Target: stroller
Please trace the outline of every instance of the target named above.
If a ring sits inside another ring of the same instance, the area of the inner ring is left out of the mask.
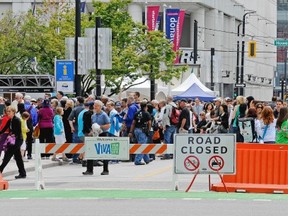
[[[202,131],[202,133],[213,134],[217,134],[218,132],[219,125],[214,121],[212,120],[210,120],[205,126],[201,127]]]

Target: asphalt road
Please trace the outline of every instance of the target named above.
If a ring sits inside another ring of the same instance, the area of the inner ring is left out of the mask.
[[[45,185],[45,190],[36,191],[35,186],[35,172],[29,172],[26,179],[13,180],[14,176],[8,176],[4,178],[9,181],[9,190],[5,191],[0,191],[0,207],[1,215],[22,216],[69,215],[114,215],[146,215],[182,215],[197,215],[201,216],[212,215],[230,216],[245,215],[259,215],[263,216],[278,215],[288,215],[288,196],[279,194],[258,194],[220,193],[208,191],[208,175],[198,175],[189,193],[184,193],[194,175],[178,175],[179,187],[178,191],[173,190],[172,178],[173,160],[168,160],[164,161],[158,160],[144,166],[136,166],[132,163],[122,163],[110,165],[110,175],[106,176],[101,176],[102,167],[95,167],[93,176],[83,176],[82,173],[86,169],[78,165],[67,165],[51,167],[43,170],[43,177]],[[212,182],[216,183],[220,182],[218,175],[212,175]]]

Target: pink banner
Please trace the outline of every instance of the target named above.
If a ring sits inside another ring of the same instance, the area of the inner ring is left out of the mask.
[[[153,31],[155,30],[157,26],[157,22],[160,9],[160,6],[147,6],[147,23],[148,31]]]
[[[176,32],[175,34],[173,43],[174,43],[173,49],[175,52],[179,50],[180,46],[180,42],[181,40],[183,27],[185,16],[185,11],[183,10],[181,10],[179,14],[178,23],[177,22]],[[179,63],[179,57],[177,54],[177,56],[174,63]]]

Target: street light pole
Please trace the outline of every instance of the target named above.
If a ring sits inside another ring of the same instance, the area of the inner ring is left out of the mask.
[[[75,60],[75,74],[74,85],[76,96],[80,96],[81,94],[81,78],[78,72],[78,37],[81,37],[81,1],[79,0],[75,0],[76,5],[75,6],[75,14],[76,12],[75,21],[75,44],[74,48],[75,50],[74,54]]]
[[[240,70],[239,65],[240,61],[239,60],[240,42],[239,40],[240,34],[240,29],[242,22],[238,24],[237,31],[237,51],[236,56],[237,54],[236,59],[237,57],[236,64],[236,84],[239,84],[240,83],[239,76],[239,74],[240,76],[239,71],[240,73],[239,68]],[[237,97],[239,93],[239,88],[237,86]]]
[[[242,23],[242,43],[241,60],[241,68],[240,79],[240,83],[243,84],[244,82],[244,61],[245,45],[245,39],[244,41],[245,33],[245,20],[247,15],[253,13],[257,12],[255,11],[248,11],[250,12],[246,12],[243,16]],[[242,86],[240,89],[240,95],[244,95],[244,90]]]
[[[284,89],[284,92],[283,96],[281,97],[284,97],[284,94],[286,95],[287,91],[287,84],[286,86],[287,78],[287,49],[285,46],[285,51],[284,56],[285,60],[284,58],[284,80],[283,78],[284,82],[284,87],[283,85]],[[281,99],[283,100],[283,98]]]

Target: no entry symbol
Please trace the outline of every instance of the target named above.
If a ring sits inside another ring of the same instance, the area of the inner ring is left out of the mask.
[[[224,166],[224,159],[222,157],[218,156],[212,156],[209,160],[209,165],[210,169],[214,170],[212,171],[217,171],[221,170]]]
[[[194,156],[188,156],[184,161],[184,166],[187,170],[192,171],[194,171],[198,169],[200,165],[200,162],[198,158]]]

